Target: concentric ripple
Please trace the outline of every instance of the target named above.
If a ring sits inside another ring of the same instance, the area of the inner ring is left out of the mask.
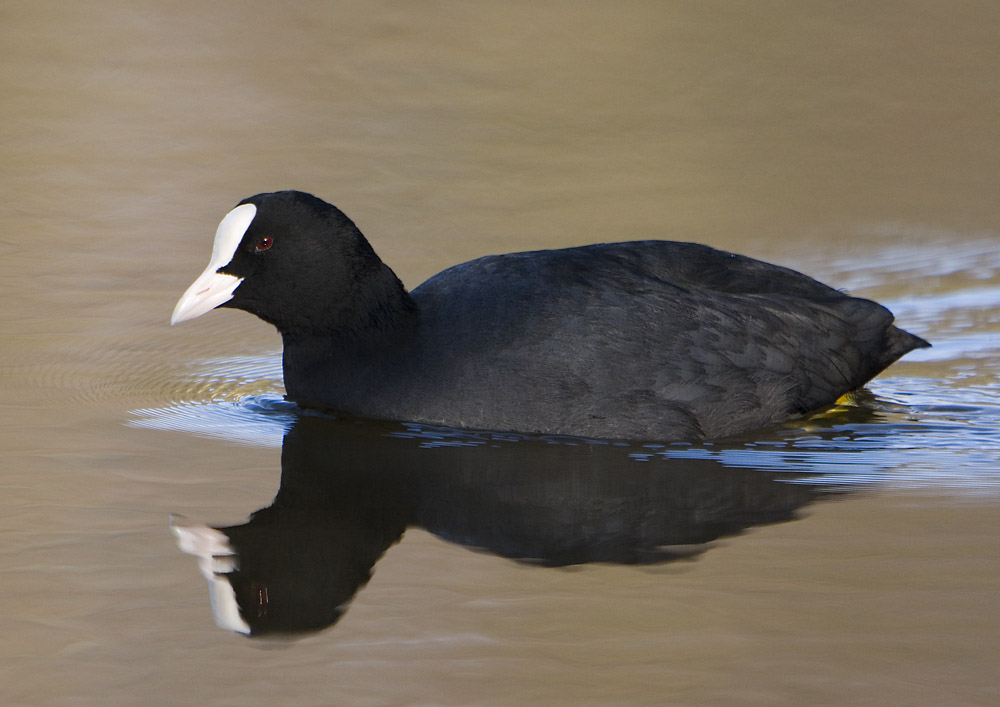
[[[129,424],[134,427],[187,432],[199,436],[223,439],[256,446],[280,447],[284,432],[294,422],[297,406],[284,400],[280,356],[271,355],[206,359],[192,364],[182,379],[172,381],[169,387],[177,399],[162,407],[151,407],[134,410]]]

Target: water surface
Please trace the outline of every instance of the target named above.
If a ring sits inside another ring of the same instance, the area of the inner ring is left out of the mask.
[[[1000,697],[997,587],[1000,576],[1000,229],[995,190],[1000,178],[1000,47],[994,39],[1000,12],[992,4],[896,2],[819,9],[792,2],[479,4],[102,2],[11,4],[0,23],[2,289],[0,571],[5,591],[0,677],[3,704],[693,704],[995,704]],[[700,241],[791,266],[892,307],[904,327],[934,342],[879,377],[859,404],[725,444],[667,446],[499,435],[301,415],[281,399],[278,337],[244,313],[223,310],[176,329],[167,325],[173,303],[206,262],[217,220],[248,194],[281,187],[309,190],[342,206],[409,287],[455,262],[494,252],[650,237]],[[213,607],[202,568],[168,526],[224,529],[232,553],[207,563],[255,609],[256,634]]]

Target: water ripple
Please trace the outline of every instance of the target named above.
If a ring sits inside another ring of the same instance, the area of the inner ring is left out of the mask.
[[[162,407],[149,407],[133,410],[128,424],[133,427],[187,432],[199,436],[222,439],[255,446],[280,447],[285,431],[293,423],[298,407],[292,403],[285,401],[281,384],[281,358],[271,355],[210,358],[193,363],[185,374],[165,385],[175,399]]]
[[[929,488],[976,494],[1000,494],[1000,384],[966,386],[958,396],[951,382],[899,377],[878,379],[869,386],[875,395],[856,405],[838,408],[764,432],[749,440],[698,444],[646,444],[602,441],[563,436],[545,436],[465,430],[411,423],[385,423],[385,436],[412,440],[417,448],[478,447],[487,455],[491,448],[519,444],[529,449],[534,445],[578,447],[596,446],[621,448],[621,460],[631,463],[654,463],[659,459],[714,459],[724,466],[803,474],[810,483],[855,487],[860,485],[909,490]],[[133,410],[130,426],[181,432],[255,446],[280,447],[284,434],[303,411],[285,400],[274,385],[275,364],[271,358],[208,359],[177,386],[188,398],[167,405]]]

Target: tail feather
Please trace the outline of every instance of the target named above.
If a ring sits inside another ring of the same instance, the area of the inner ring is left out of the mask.
[[[883,368],[888,366],[909,352],[921,348],[928,348],[932,345],[924,339],[895,326],[890,326],[887,330],[885,336],[885,346],[883,350]]]

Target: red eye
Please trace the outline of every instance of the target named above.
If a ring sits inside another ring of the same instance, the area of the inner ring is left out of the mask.
[[[268,250],[273,244],[273,240],[269,237],[263,237],[258,241],[254,247],[256,252],[262,252]]]

